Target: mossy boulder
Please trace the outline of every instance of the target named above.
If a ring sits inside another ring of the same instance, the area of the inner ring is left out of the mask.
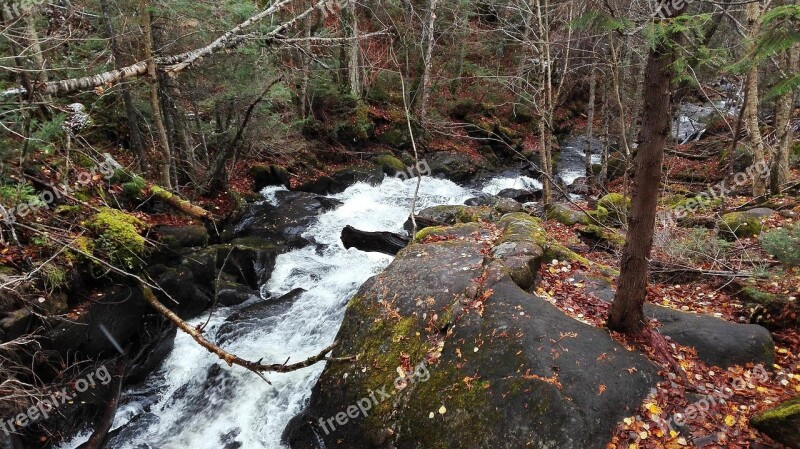
[[[92,247],[93,252],[103,254],[108,260],[121,268],[132,269],[140,268],[143,263],[142,259],[146,251],[146,241],[139,233],[146,227],[141,220],[120,210],[108,208],[103,208],[85,224],[94,233],[95,237]]]
[[[628,214],[631,206],[631,198],[625,198],[622,194],[616,193],[609,193],[598,200],[598,208],[602,207],[604,209],[608,212],[608,219],[611,224],[622,224],[626,223]]]
[[[198,225],[188,225],[178,226],[160,225],[153,228],[153,232],[158,242],[170,249],[186,248],[204,246],[208,244],[210,237],[208,231],[204,226]]]
[[[612,250],[621,250],[625,243],[625,237],[619,233],[598,225],[587,225],[580,229],[579,234],[592,245],[597,245],[605,249]]]
[[[546,216],[548,220],[553,220],[568,226],[571,226],[580,223],[586,222],[588,218],[584,213],[575,210],[566,205],[556,203],[558,204],[553,204],[548,207]]]
[[[457,228],[480,227],[477,236],[413,244],[401,252],[385,272],[368,280],[349,303],[333,356],[358,356],[354,361],[327,365],[314,389],[306,410],[289,424],[283,438],[294,449],[319,447],[401,449],[424,448],[563,448],[604,447],[619,420],[634,413],[658,380],[657,368],[639,353],[629,351],[611,339],[606,331],[575,321],[544,300],[525,291],[543,256],[543,248],[536,242],[544,232],[540,220],[519,213],[504,216],[496,228],[478,224],[461,225]]]
[[[763,432],[775,440],[791,448],[800,448],[800,396],[799,396],[752,418],[751,422],[754,427]]]
[[[374,158],[373,162],[382,169],[384,173],[390,176],[394,176],[398,173],[405,172],[407,169],[406,165],[399,159],[391,155],[381,155]]]
[[[491,208],[483,206],[472,207],[461,205],[442,205],[425,209],[419,212],[419,216],[433,221],[450,225],[461,223],[467,223],[476,222],[482,219],[490,221],[492,217]]]
[[[398,126],[387,129],[377,137],[378,142],[399,149],[405,148],[411,145],[411,140],[407,126],[398,125]]]
[[[734,212],[722,216],[717,224],[719,232],[719,236],[727,240],[732,241],[742,238],[747,238],[757,236],[761,233],[763,226],[760,219],[755,215],[744,212]]]

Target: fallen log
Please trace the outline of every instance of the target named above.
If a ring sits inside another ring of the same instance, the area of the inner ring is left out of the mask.
[[[347,226],[342,230],[341,239],[346,249],[355,248],[367,252],[376,252],[391,255],[395,255],[409,244],[411,239],[401,235],[388,232],[367,232],[356,229],[351,226]]]
[[[158,186],[150,184],[149,187],[149,191],[152,196],[168,205],[174,209],[194,218],[212,220],[213,216],[211,213],[200,207],[195,205],[188,201]]]

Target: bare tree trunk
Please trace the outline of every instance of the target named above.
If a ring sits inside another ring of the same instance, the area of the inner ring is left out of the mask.
[[[595,177],[593,172],[592,155],[592,142],[594,135],[595,106],[596,100],[596,68],[593,62],[590,67],[591,72],[590,77],[589,89],[590,89],[589,95],[587,133],[587,145],[585,159],[585,164],[587,176],[589,181],[589,185],[593,187],[595,184]]]
[[[758,114],[759,110],[759,68],[756,62],[750,67],[747,79],[747,100],[745,106],[745,122],[748,133],[748,138],[753,156],[753,161],[754,165],[763,165],[766,160],[766,154],[764,142],[760,131]],[[748,23],[750,30],[750,36],[755,37],[759,31],[759,20],[762,13],[760,2],[752,2],[747,5],[747,13]],[[755,176],[753,182],[753,196],[760,196],[766,193],[766,178],[759,176]]]
[[[794,138],[794,127],[792,121],[796,93],[794,89],[789,89],[778,98],[775,122],[777,143],[770,170],[770,191],[774,194],[780,194],[783,186],[789,181],[789,157]],[[790,77],[800,73],[800,44],[795,44],[784,58],[786,61],[785,74]]]
[[[670,117],[670,100],[672,71],[671,67],[675,60],[675,53],[668,43],[661,42],[651,51],[644,76],[644,86],[648,93],[643,102],[641,141],[634,160],[635,170],[632,182],[633,188],[632,205],[628,226],[628,233],[623,252],[617,292],[609,313],[607,325],[611,330],[628,333],[637,333],[647,326],[643,308],[647,293],[649,259],[653,242],[664,149],[671,128]],[[682,13],[686,6],[680,10],[673,11],[674,17]]]
[[[420,124],[424,126],[427,121],[428,110],[430,98],[430,90],[432,66],[432,58],[435,41],[435,29],[436,9],[438,0],[429,0],[426,21],[423,30],[423,43],[424,47],[423,66],[422,74],[419,86],[420,92],[419,102],[417,110],[417,118]]]
[[[131,143],[137,156],[139,168],[142,172],[146,172],[148,168],[141,132],[138,126],[138,122],[135,109],[129,87],[126,83],[121,83],[120,89],[126,113],[128,126],[130,134]],[[100,0],[100,6],[103,19],[106,36],[109,40],[114,62],[114,67],[118,70],[122,68],[122,57],[111,20],[108,4],[108,0]]]
[[[359,37],[359,29],[357,12],[357,5],[356,0],[348,0],[348,14],[350,21],[350,39],[348,50],[348,75],[350,91],[354,98],[361,99],[363,90],[362,86],[361,67],[361,51]]]
[[[160,166],[161,180],[161,184],[168,189],[172,188],[171,174],[172,156],[168,137],[165,125],[163,119],[163,113],[159,99],[159,78],[156,69],[156,65],[153,53],[153,39],[150,15],[148,4],[148,0],[141,0],[139,13],[143,32],[145,53],[145,57],[147,64],[147,71],[149,79],[150,94],[149,98],[158,140],[164,157]]]
[[[608,178],[608,164],[610,140],[610,131],[609,131],[611,119],[610,114],[610,109],[608,106],[608,87],[606,83],[603,83],[604,85],[602,96],[601,114],[603,126],[603,148],[601,158],[601,169],[599,177],[600,184],[604,189]]]
[[[619,114],[618,119],[619,135],[623,143],[624,159],[623,184],[623,196],[627,199],[629,190],[629,176],[632,150],[628,138],[627,129],[628,125],[627,120],[627,109],[624,105],[621,92],[622,84],[620,73],[618,52],[614,40],[614,34],[609,35],[611,53],[612,75],[614,94]]]

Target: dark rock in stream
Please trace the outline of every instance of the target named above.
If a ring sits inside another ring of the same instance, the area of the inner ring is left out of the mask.
[[[308,242],[301,236],[319,215],[340,205],[339,201],[304,192],[282,191],[276,192],[277,206],[264,202],[248,205],[239,222],[225,231],[224,235],[229,239],[240,237],[256,237],[275,244],[286,245],[293,247],[305,246]]]
[[[216,336],[220,344],[240,337],[249,333],[256,328],[263,329],[270,324],[264,322],[273,316],[279,316],[287,311],[306,290],[299,288],[287,293],[281,297],[262,300],[243,308],[229,316],[224,323],[220,326]]]
[[[505,189],[499,192],[497,195],[500,198],[507,198],[512,199],[520,203],[528,203],[537,201],[541,199],[543,195],[542,191],[527,190],[521,189],[515,189],[511,188],[509,189]]]

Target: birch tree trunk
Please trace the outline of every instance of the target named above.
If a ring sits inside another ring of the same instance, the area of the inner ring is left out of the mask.
[[[423,43],[424,47],[423,66],[421,80],[419,85],[420,93],[417,116],[417,120],[424,126],[427,121],[428,110],[430,98],[430,90],[432,66],[432,58],[435,41],[435,29],[436,9],[438,0],[429,0],[426,18],[426,22],[423,29]]]

